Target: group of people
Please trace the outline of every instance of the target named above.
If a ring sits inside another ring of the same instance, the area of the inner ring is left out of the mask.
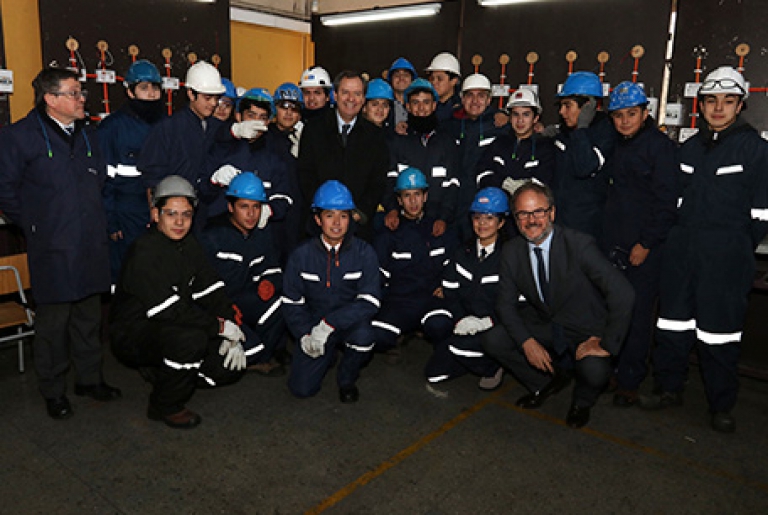
[[[368,80],[359,72],[344,70],[333,79],[321,66],[305,70],[297,84],[284,83],[272,93],[264,88],[238,89],[206,61],[191,65],[184,84],[187,106],[165,117],[159,71],[149,61],[135,61],[125,75],[127,103],[95,127],[85,123],[85,92],[75,72],[47,67],[34,80],[36,105],[26,118],[0,131],[0,210],[25,232],[36,310],[35,365],[49,416],[62,420],[74,414],[66,393],[66,372],[75,365],[75,394],[105,401],[119,399],[122,391],[104,381],[100,338],[102,295],[110,290],[108,327],[113,353],[152,384],[147,416],[174,428],[195,428],[202,418],[186,406],[196,389],[231,384],[248,372],[287,379],[289,391],[300,398],[316,395],[335,362],[340,402],[359,401],[358,377],[372,358],[398,363],[408,337],[417,333],[434,347],[424,370],[428,388],[471,372],[482,390],[495,390],[509,372],[529,391],[516,404],[532,410],[576,380],[566,424],[582,428],[601,392],[612,391],[614,406],[654,409],[681,406],[691,348],[697,348],[714,430],[732,433],[738,385],[737,364],[756,247],[768,230],[768,146],[740,116],[749,93],[743,75],[728,66],[711,71],[700,88],[700,131],[680,148],[658,129],[647,111],[648,100],[640,85],[622,81],[605,100],[600,79],[592,72],[571,73],[556,96],[560,124],[541,127],[542,103],[533,88],[512,91],[503,110],[492,106],[491,80],[477,73],[463,77],[457,57],[441,52],[426,67],[424,79],[406,58],[396,58],[384,79]],[[638,395],[651,361],[656,383],[651,395]]]

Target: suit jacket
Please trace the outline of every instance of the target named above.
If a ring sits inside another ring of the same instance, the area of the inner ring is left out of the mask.
[[[592,237],[555,224],[550,250],[549,283],[551,307],[540,300],[531,264],[528,241],[518,236],[503,246],[500,276],[500,291],[496,307],[499,319],[513,341],[518,346],[532,337],[545,346],[552,346],[552,323],[559,324],[572,347],[592,336],[600,337],[602,347],[613,355],[618,353],[631,319],[634,295],[631,285],[619,271],[612,266],[599,250]]]

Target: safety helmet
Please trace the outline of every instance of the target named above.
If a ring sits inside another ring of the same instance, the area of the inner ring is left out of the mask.
[[[162,80],[161,76],[156,66],[147,60],[141,59],[132,63],[124,78],[124,84],[126,87],[135,85],[141,82],[148,82],[154,84],[161,84]]]
[[[250,100],[267,109],[271,118],[274,113],[273,97],[267,89],[263,88],[251,88],[238,98],[238,111],[240,103],[244,100]]]
[[[461,75],[459,62],[457,58],[448,52],[444,52],[436,55],[432,60],[429,66],[425,70],[426,72],[443,71],[452,73],[460,77]]]
[[[709,73],[706,77],[698,91],[699,96],[722,93],[738,95],[745,99],[750,95],[743,75],[734,68],[726,66],[722,66]]]
[[[624,81],[617,85],[611,93],[608,111],[614,111],[625,108],[640,106],[647,106],[648,100],[641,86],[638,84],[628,81]]]
[[[336,180],[329,180],[322,184],[315,193],[311,208],[317,210],[351,210],[355,209],[355,205],[353,201],[352,196],[348,188],[343,184]]]
[[[323,68],[318,66],[310,67],[302,73],[298,86],[301,88],[310,87],[322,87],[327,89],[331,89],[333,84],[327,71]]]
[[[237,99],[238,96],[237,91],[234,85],[230,80],[226,78],[222,78],[221,81],[225,88],[225,91],[222,96],[229,98],[233,100]]]
[[[418,75],[413,65],[406,59],[402,57],[398,57],[392,64],[388,72],[387,76],[390,83],[393,72],[397,70],[405,70],[411,73],[413,79],[417,79]]]
[[[193,206],[197,206],[197,195],[192,185],[184,178],[178,175],[171,175],[166,177],[155,186],[152,197],[152,205],[157,207],[159,200],[172,197],[185,197],[191,202]]]
[[[220,95],[225,93],[226,89],[222,83],[219,71],[212,65],[204,61],[198,61],[188,69],[185,81],[185,86],[199,93],[215,95]]]
[[[262,202],[266,202],[267,198],[262,180],[252,172],[243,172],[234,177],[231,181],[226,192],[226,196]]]
[[[571,74],[566,80],[561,90],[557,95],[558,97],[581,96],[589,96],[599,98],[603,96],[603,88],[599,78],[595,73],[580,71]]]
[[[365,96],[366,100],[381,99],[386,99],[390,101],[394,101],[394,97],[392,88],[387,82],[379,78],[377,78],[372,80],[368,83]]]
[[[287,101],[291,101],[296,103],[303,107],[303,94],[300,88],[296,85],[290,82],[286,82],[277,87],[274,93],[274,102]]]
[[[432,94],[435,101],[439,101],[439,97],[433,85],[427,80],[422,78],[418,78],[412,82],[404,92],[404,97],[407,103],[410,96],[415,93],[423,91],[427,92]]]
[[[476,89],[491,91],[491,83],[489,79],[484,75],[477,73],[467,76],[463,82],[461,92],[463,93],[469,90]]]
[[[542,108],[537,94],[533,91],[529,89],[519,89],[511,94],[507,102],[506,107],[508,109],[515,107],[529,107],[533,109],[535,114],[541,114]]]
[[[469,209],[470,213],[476,213],[500,215],[509,215],[509,203],[507,195],[504,191],[496,187],[487,187],[478,191]]]
[[[419,169],[412,167],[408,167],[401,172],[398,176],[394,190],[394,191],[398,193],[402,191],[415,189],[426,190],[429,186],[425,176]]]

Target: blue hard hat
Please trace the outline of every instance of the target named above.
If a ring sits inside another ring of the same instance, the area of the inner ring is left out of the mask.
[[[262,202],[267,202],[267,197],[262,180],[252,172],[243,172],[234,177],[231,181],[226,192],[226,196]]]
[[[435,101],[438,101],[439,99],[437,92],[430,82],[422,78],[418,78],[413,81],[405,91],[404,95],[406,103],[411,94],[422,91],[425,91],[432,94]]]
[[[370,81],[367,87],[365,96],[366,100],[381,99],[386,99],[390,101],[394,101],[393,91],[390,85],[382,79],[377,78]]]
[[[274,102],[287,101],[292,101],[298,103],[302,108],[304,104],[303,94],[300,88],[295,83],[286,82],[277,87],[274,93]]]
[[[271,117],[274,113],[273,97],[267,89],[263,88],[251,88],[245,92],[242,96],[238,98],[238,111],[241,100],[249,100],[263,104],[266,104],[266,106]]]
[[[387,76],[389,81],[391,82],[391,77],[394,71],[399,70],[405,70],[410,72],[414,81],[418,76],[416,70],[412,64],[406,58],[400,57],[393,62],[388,72]]]
[[[236,89],[234,85],[230,80],[226,78],[222,78],[221,81],[225,87],[225,91],[221,96],[229,98],[233,100],[237,99],[237,93]]]
[[[648,104],[648,100],[641,86],[635,83],[628,81],[624,81],[615,87],[610,96],[608,111],[614,111],[625,108],[640,106],[644,106]]]
[[[398,176],[394,190],[396,192],[400,192],[406,190],[417,189],[421,189],[423,190],[428,189],[429,185],[425,176],[420,170],[413,167],[408,167],[401,172]]]
[[[162,83],[162,78],[156,66],[147,60],[142,59],[133,62],[125,76],[124,79],[125,84],[129,86],[137,84],[141,82],[147,82],[155,84],[159,84]]]
[[[329,180],[322,184],[315,193],[311,207],[318,210],[351,210],[356,208],[351,194],[348,188],[340,182],[335,180]]]
[[[599,78],[595,73],[580,71],[571,74],[566,80],[561,90],[557,95],[558,97],[579,96],[588,96],[600,98],[603,96],[603,88]]]
[[[509,215],[509,204],[507,194],[501,189],[494,187],[487,187],[480,190],[476,195],[469,209],[470,213],[476,213],[500,215]]]

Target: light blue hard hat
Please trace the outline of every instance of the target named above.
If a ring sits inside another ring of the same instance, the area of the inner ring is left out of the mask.
[[[430,82],[422,78],[418,78],[412,82],[405,91],[404,95],[406,102],[413,93],[424,91],[432,94],[435,101],[438,101],[439,99],[437,92]]]
[[[405,70],[411,73],[413,81],[418,77],[415,67],[406,58],[400,57],[393,62],[389,70],[387,75],[389,82],[391,82],[391,78],[394,71],[399,70]]]
[[[311,208],[318,210],[352,210],[356,208],[351,194],[348,188],[340,182],[335,180],[329,180],[322,184],[317,190],[314,196]]]
[[[131,86],[143,82],[158,84],[162,83],[162,78],[156,66],[147,60],[141,59],[132,63],[124,78],[125,85]]]
[[[221,81],[225,88],[225,92],[221,96],[229,98],[235,101],[237,98],[237,93],[236,88],[232,81],[226,78],[222,78]]]
[[[366,100],[381,99],[386,99],[390,101],[394,101],[393,91],[390,85],[382,79],[377,78],[370,81],[368,84],[365,96]]]
[[[571,74],[566,80],[561,90],[557,95],[558,97],[581,96],[589,96],[599,98],[603,96],[602,84],[598,76],[591,72],[578,71]]]
[[[274,113],[273,97],[267,89],[263,88],[251,88],[244,93],[237,101],[237,109],[239,110],[240,103],[246,99],[266,105],[270,118]]]
[[[421,189],[423,190],[428,189],[429,185],[425,176],[421,171],[413,167],[408,167],[401,172],[398,176],[394,190],[396,192],[400,192],[406,190],[417,189]]]
[[[230,183],[225,196],[263,202],[267,202],[267,197],[262,180],[252,172],[243,172],[234,177]]]

